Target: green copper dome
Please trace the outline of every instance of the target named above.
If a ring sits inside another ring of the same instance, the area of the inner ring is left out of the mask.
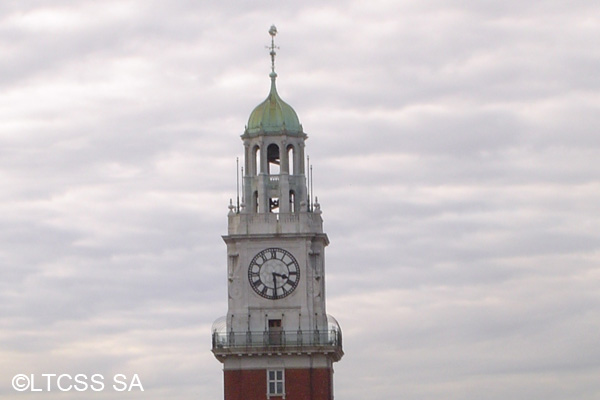
[[[250,135],[257,135],[263,133],[279,133],[283,132],[290,133],[302,133],[302,128],[297,115],[293,108],[282,100],[279,96],[276,89],[275,81],[277,74],[273,72],[270,74],[271,80],[271,88],[268,97],[252,111],[249,118],[246,132]]]

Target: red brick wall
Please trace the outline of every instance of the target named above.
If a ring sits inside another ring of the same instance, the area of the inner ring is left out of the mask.
[[[332,386],[332,370],[325,368],[317,369],[285,369],[285,384],[286,400],[331,400]],[[224,372],[225,394],[225,400],[263,400],[267,398],[266,393],[266,370],[227,370]],[[276,400],[281,398],[272,395],[271,399]]]

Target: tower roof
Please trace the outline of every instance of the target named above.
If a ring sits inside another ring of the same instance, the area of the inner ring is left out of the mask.
[[[247,126],[246,134],[253,136],[265,133],[294,133],[298,134],[302,133],[302,128],[297,115],[293,108],[282,100],[277,92],[276,85],[276,81],[277,75],[275,71],[275,53],[274,37],[278,31],[274,25],[270,27],[269,34],[272,36],[270,50],[271,62],[271,71],[270,75],[271,81],[271,87],[268,97],[254,109],[250,115]]]
[[[292,107],[281,99],[276,90],[276,75],[273,71],[271,74],[271,88],[268,97],[251,112],[248,122],[247,131],[250,135],[256,135],[262,133],[278,133],[282,132],[295,133],[302,133],[302,128],[298,116]]]

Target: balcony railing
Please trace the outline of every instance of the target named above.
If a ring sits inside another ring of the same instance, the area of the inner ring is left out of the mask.
[[[212,339],[212,346],[214,354],[233,353],[239,352],[278,351],[284,352],[287,351],[293,352],[302,351],[331,351],[343,355],[342,348],[342,338],[341,331],[332,329],[328,331],[275,331],[253,332],[213,332]]]

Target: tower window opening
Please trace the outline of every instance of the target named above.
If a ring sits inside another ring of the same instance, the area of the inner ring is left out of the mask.
[[[270,144],[267,148],[268,174],[276,175],[280,174],[280,156],[279,147],[275,144]]]
[[[292,213],[296,212],[295,203],[295,195],[294,191],[290,191],[289,193],[290,211]]]
[[[255,146],[252,153],[251,167],[252,169],[250,172],[251,175],[258,175],[260,168],[261,162],[260,164],[261,152],[259,146]]]
[[[293,145],[289,145],[287,149],[288,165],[288,173],[291,175],[296,175],[297,173],[296,168],[295,151]]]
[[[258,213],[258,191],[255,191],[253,195],[252,204],[252,208],[254,212],[254,213]]]
[[[285,387],[284,370],[282,369],[268,369],[267,372],[267,380],[268,396],[283,396]]]
[[[269,211],[273,213],[278,213],[279,211],[279,198],[270,198],[269,201]]]

